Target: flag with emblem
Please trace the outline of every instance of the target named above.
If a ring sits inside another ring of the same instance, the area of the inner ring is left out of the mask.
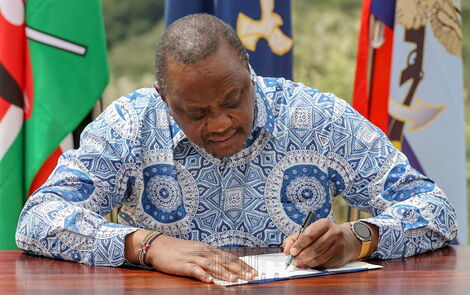
[[[282,77],[292,80],[292,74],[293,42],[291,30],[291,0],[239,0],[235,1],[227,0],[195,0],[191,1],[177,0],[166,0],[165,5],[165,22],[168,26],[175,20],[186,15],[194,13],[205,13],[214,14],[229,24],[234,28],[250,56],[250,62],[256,73],[263,76]]]
[[[464,124],[462,45],[462,21],[460,11],[460,1],[446,0],[423,1],[417,0],[364,0],[359,41],[353,102],[355,108],[386,132],[394,145],[405,153],[414,168],[433,179],[444,191],[456,209],[459,227],[458,243],[468,244],[466,174],[466,154]],[[438,212],[434,212],[439,219]]]
[[[63,1],[49,0],[9,0],[0,2],[0,203],[0,249],[15,249],[14,235],[19,213],[35,179],[38,186],[48,175],[38,177],[38,173],[50,170],[60,153],[60,145],[85,117],[99,98],[108,80],[105,39],[100,0]]]

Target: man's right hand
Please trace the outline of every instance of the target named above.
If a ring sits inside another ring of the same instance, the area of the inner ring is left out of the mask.
[[[212,282],[214,278],[233,282],[239,279],[250,280],[257,274],[256,270],[251,267],[236,256],[203,243],[179,239],[168,236],[162,235],[153,241],[148,249],[145,259],[145,263],[152,266],[156,269],[165,273],[191,277],[198,279],[205,282]],[[125,251],[126,259],[133,263],[138,264],[137,257],[137,252],[140,246],[142,240],[149,231],[140,230],[126,236],[125,247]]]

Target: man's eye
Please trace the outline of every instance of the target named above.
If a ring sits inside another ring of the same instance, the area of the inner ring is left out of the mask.
[[[241,100],[241,98],[239,94],[238,94],[234,97],[233,97],[231,101],[224,104],[225,107],[230,108],[235,108],[239,106],[240,106]]]
[[[197,121],[202,119],[203,117],[204,119],[205,114],[190,114],[189,117],[192,120]]]
[[[239,106],[239,102],[238,101],[233,103],[227,104],[226,103],[225,107],[230,108],[235,108]]]

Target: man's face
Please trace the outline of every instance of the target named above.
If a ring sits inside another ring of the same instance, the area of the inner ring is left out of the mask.
[[[252,127],[254,116],[254,88],[250,78],[249,70],[241,63],[234,50],[221,41],[218,51],[207,58],[193,64],[186,65],[169,60],[166,76],[167,85],[164,100],[167,104],[171,114],[183,131],[191,141],[217,156],[224,157],[232,155],[239,151],[243,146]]]

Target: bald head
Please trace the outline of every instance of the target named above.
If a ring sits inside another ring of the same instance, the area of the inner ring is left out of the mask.
[[[224,41],[239,57],[241,63],[248,68],[248,57],[246,51],[236,33],[230,26],[214,16],[207,14],[193,14],[179,19],[170,25],[165,31],[157,44],[155,62],[157,83],[160,89],[161,94],[165,94],[166,86],[165,76],[169,62],[176,62],[182,64],[193,64],[206,58],[218,51],[221,41]]]

